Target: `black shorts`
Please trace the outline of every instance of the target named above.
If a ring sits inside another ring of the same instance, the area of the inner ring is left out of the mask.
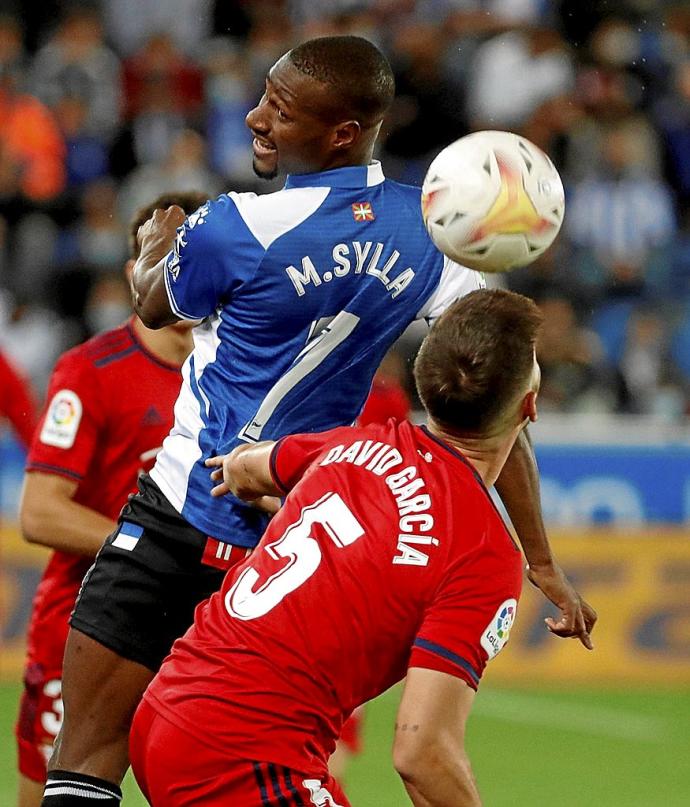
[[[108,537],[83,581],[70,621],[70,625],[126,659],[139,663],[156,672],[176,638],[180,637],[192,623],[195,606],[219,589],[226,571],[247,555],[250,550],[219,542],[187,523],[171,505],[151,478],[145,475],[139,480],[139,493],[131,497],[121,512],[117,530]]]

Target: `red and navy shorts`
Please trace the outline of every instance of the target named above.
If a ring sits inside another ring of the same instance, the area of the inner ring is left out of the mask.
[[[45,782],[47,762],[52,752],[54,742],[61,726],[63,713],[61,684],[62,671],[60,662],[51,668],[38,663],[30,663],[25,670],[24,685],[15,732],[18,746],[18,765],[20,773],[31,780],[41,783]]]
[[[191,804],[200,807],[312,807],[351,807],[340,787],[330,775],[309,775],[271,762],[230,759],[220,751],[206,746],[159,714],[145,699],[140,704],[135,715],[130,735],[130,760],[137,782],[152,807],[185,807]]]
[[[359,754],[362,750],[362,729],[363,707],[359,707],[352,714],[348,720],[344,723],[339,740],[350,754]]]

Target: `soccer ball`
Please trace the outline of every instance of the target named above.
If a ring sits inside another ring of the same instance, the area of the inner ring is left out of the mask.
[[[549,247],[560,230],[564,213],[564,192],[560,176],[548,156],[526,138],[505,131],[482,131],[465,136],[443,149],[431,163],[422,187],[422,212],[425,224],[434,244],[451,259],[467,267],[484,272],[503,272],[531,263]]]

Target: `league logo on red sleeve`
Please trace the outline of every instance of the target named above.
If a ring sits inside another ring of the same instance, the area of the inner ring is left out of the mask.
[[[39,438],[42,443],[60,448],[67,449],[73,446],[77,433],[83,410],[80,398],[73,390],[63,389],[57,392],[51,401]]]
[[[500,651],[508,641],[510,631],[516,615],[517,601],[512,598],[505,601],[501,604],[481,637],[481,645],[488,655],[489,659],[494,658]]]

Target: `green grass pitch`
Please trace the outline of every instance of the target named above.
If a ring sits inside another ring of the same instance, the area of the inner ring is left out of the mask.
[[[486,807],[686,807],[690,801],[690,691],[645,689],[630,691],[579,690],[509,690],[483,686],[480,691],[468,730],[469,752]],[[408,803],[390,763],[392,726],[399,693],[391,690],[368,707],[365,720],[365,753],[351,765],[346,786],[354,807],[401,807]],[[9,807],[15,804],[15,748],[12,735],[19,686],[4,684],[0,686],[0,806]],[[145,803],[131,779],[125,785],[124,807],[141,807]]]

